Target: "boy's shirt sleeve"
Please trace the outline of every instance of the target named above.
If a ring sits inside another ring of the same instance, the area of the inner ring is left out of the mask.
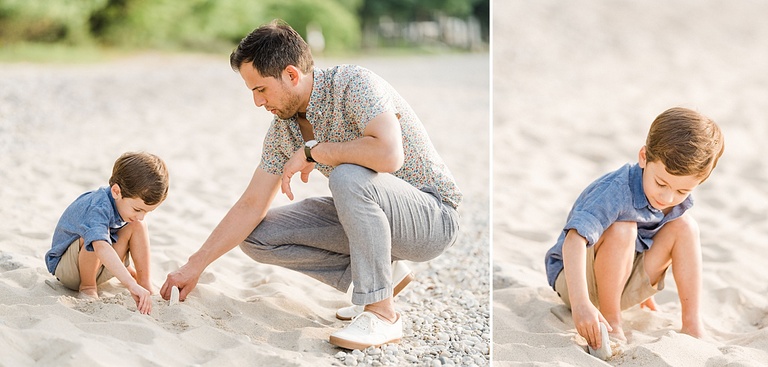
[[[110,209],[102,206],[90,207],[88,212],[82,214],[80,225],[81,226],[80,231],[84,240],[84,248],[88,251],[94,251],[93,244],[94,241],[102,240],[112,245],[112,238],[110,233],[111,211]]]
[[[616,181],[610,181],[608,182],[601,182],[582,193],[576,202],[572,210],[564,227],[565,232],[574,229],[583,237],[588,241],[587,247],[595,244],[610,225],[618,220],[623,209],[623,203],[632,203],[625,185],[621,185]]]

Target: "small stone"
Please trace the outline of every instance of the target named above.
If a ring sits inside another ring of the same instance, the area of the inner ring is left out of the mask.
[[[170,299],[169,304],[171,306],[178,304],[180,296],[179,295],[179,290],[177,286],[172,286]]]

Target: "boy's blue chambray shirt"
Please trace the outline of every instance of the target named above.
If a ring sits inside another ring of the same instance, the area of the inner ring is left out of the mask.
[[[102,240],[112,244],[117,240],[117,231],[127,224],[120,217],[109,187],[105,186],[93,191],[87,192],[78,197],[64,212],[59,220],[53,235],[52,248],[46,253],[45,260],[49,273],[54,274],[61,257],[71,244],[79,238],[83,237],[86,250],[93,251],[93,241]]]
[[[674,206],[666,216],[659,210],[651,206],[643,190],[642,177],[643,169],[637,163],[626,165],[601,177],[588,186],[577,199],[573,206],[557,242],[546,254],[545,261],[548,283],[553,287],[559,273],[563,270],[562,250],[567,231],[574,229],[589,242],[586,246],[593,246],[612,223],[620,221],[636,222],[638,227],[638,236],[635,247],[636,252],[644,252],[652,246],[653,238],[666,222],[679,218],[687,210],[693,206],[693,199],[690,194],[682,203]]]

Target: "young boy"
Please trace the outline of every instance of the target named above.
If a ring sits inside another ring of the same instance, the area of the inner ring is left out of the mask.
[[[97,285],[115,277],[128,288],[141,314],[149,314],[151,310],[150,258],[148,229],[143,220],[145,215],[157,208],[167,195],[169,180],[166,164],[155,155],[142,152],[124,154],[115,161],[109,185],[83,194],[74,201],[63,213],[54,232],[51,249],[47,253],[45,258],[48,270],[67,288],[79,291],[81,297],[98,298]],[[135,264],[135,270],[130,265],[129,254]]]
[[[702,270],[699,231],[696,221],[686,211],[694,205],[690,193],[710,175],[724,149],[724,140],[719,127],[710,119],[694,111],[683,108],[671,108],[657,117],[651,125],[645,145],[639,150],[639,163],[632,165],[628,164],[603,176],[588,186],[577,199],[555,246],[548,251],[545,259],[548,282],[571,310],[576,330],[595,349],[601,348],[599,323],[605,323],[610,336],[625,343],[626,339],[621,323],[621,311],[636,304],[655,310],[653,295],[663,289],[666,270],[671,264],[682,308],[682,332],[700,338],[704,332],[699,313]]]

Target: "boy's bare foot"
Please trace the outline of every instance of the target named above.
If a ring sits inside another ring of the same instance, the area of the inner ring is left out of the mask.
[[[700,339],[704,338],[707,335],[704,331],[703,327],[700,323],[697,325],[683,325],[683,327],[680,332],[691,336],[695,338]]]
[[[78,298],[85,299],[99,299],[96,286],[80,286],[79,291]]]
[[[609,332],[609,337],[613,340],[617,341],[621,343],[627,343],[627,339],[621,326],[620,323],[613,323],[609,322],[612,328],[612,332]]]

